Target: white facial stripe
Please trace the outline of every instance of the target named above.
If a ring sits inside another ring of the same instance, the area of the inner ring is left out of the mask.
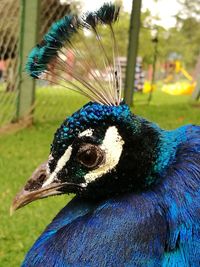
[[[113,169],[118,163],[121,155],[124,142],[120,135],[119,134],[117,128],[113,126],[107,129],[103,142],[100,148],[105,151],[106,155],[106,160],[104,164],[100,166],[96,169],[91,171],[84,176],[86,183],[93,181],[97,178],[102,176],[102,175],[107,173]]]
[[[69,160],[72,152],[72,146],[69,146],[65,152],[59,160],[58,159],[57,165],[54,171],[45,182],[42,187],[46,186],[50,184],[56,179],[57,175],[57,174],[65,165]]]
[[[87,137],[94,135],[93,134],[93,132],[94,130],[90,128],[91,129],[88,129],[80,133],[79,133],[78,137],[88,136]]]
[[[50,175],[50,168],[48,163],[47,166],[47,170],[46,168],[47,175]],[[51,153],[48,158],[48,162],[53,160],[54,159]]]

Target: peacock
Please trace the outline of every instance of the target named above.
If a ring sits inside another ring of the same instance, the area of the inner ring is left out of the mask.
[[[27,254],[23,263],[22,267],[67,266],[107,267],[116,266],[151,267],[155,266],[170,267],[195,267],[200,266],[200,126],[189,125],[170,131],[163,130],[157,125],[143,118],[132,113],[122,98],[122,78],[120,66],[118,59],[118,47],[115,32],[116,22],[119,17],[119,6],[106,2],[101,8],[93,12],[87,12],[80,16],[70,13],[54,24],[44,36],[42,41],[30,52],[26,67],[27,72],[34,78],[48,80],[88,97],[90,101],[69,117],[67,117],[55,133],[48,160],[39,166],[30,178],[22,190],[16,196],[13,203],[13,209],[18,209],[35,200],[55,195],[74,193],[75,197],[61,210],[40,236]],[[109,31],[110,37],[109,41],[112,46],[112,53],[105,49],[104,34],[105,29]],[[66,54],[69,49],[73,52],[77,60],[75,68],[66,59]],[[87,38],[91,38],[92,42],[87,42]],[[95,59],[95,54],[102,55]]]

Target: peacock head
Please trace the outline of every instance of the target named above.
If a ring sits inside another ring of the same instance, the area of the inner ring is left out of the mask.
[[[156,159],[156,154],[157,144],[159,136],[157,131],[145,120],[132,114],[128,106],[124,102],[117,106],[109,106],[90,102],[82,108],[64,121],[55,134],[48,161],[40,166],[33,174],[21,192],[16,197],[14,201],[14,208],[16,209],[25,205],[34,200],[48,196],[66,193],[73,193],[85,198],[100,199],[114,196],[128,192],[135,192],[146,189],[155,181],[151,179],[153,169]]]
[[[66,16],[52,26],[48,33],[44,35],[42,42],[31,51],[27,61],[26,70],[33,78],[49,80],[62,86],[76,91],[87,97],[92,101],[64,121],[60,128],[56,131],[48,161],[40,166],[33,174],[23,189],[14,200],[14,209],[21,207],[34,200],[52,195],[72,192],[82,197],[97,199],[112,196],[126,192],[142,190],[153,183],[156,175],[152,175],[156,158],[156,152],[159,135],[157,129],[143,119],[132,114],[128,107],[122,100],[122,78],[116,38],[113,25],[118,19],[119,7],[108,2],[95,12],[87,13],[80,17],[73,15]],[[107,28],[111,38],[112,50],[109,54],[105,45],[104,34],[100,33],[103,24],[103,30]],[[70,51],[80,62],[74,67],[66,60],[66,55]],[[90,35],[85,35],[85,30],[90,31]],[[69,81],[67,76],[72,76]],[[82,53],[83,46],[85,51]],[[107,81],[105,81],[105,73]]]

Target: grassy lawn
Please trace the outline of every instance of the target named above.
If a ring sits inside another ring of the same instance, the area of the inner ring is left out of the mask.
[[[15,117],[16,113],[17,99],[17,95],[18,95],[17,91],[10,92],[6,92],[6,84],[1,82],[0,83],[0,127],[8,123]]]
[[[20,131],[16,133],[7,134],[0,137],[1,156],[0,159],[0,205],[1,209],[0,230],[0,266],[9,267],[19,266],[22,261],[25,254],[44,228],[64,205],[68,202],[71,197],[67,195],[41,200],[31,204],[18,211],[11,217],[9,215],[9,208],[13,198],[25,182],[36,166],[46,159],[48,154],[53,134],[64,118],[82,105],[86,100],[70,93],[59,91],[55,94],[52,93],[45,97],[46,91],[42,89],[37,92],[37,97],[38,107],[36,106],[34,126]],[[188,104],[189,97],[185,96],[173,97],[157,91],[154,96],[151,105],[147,106],[147,95],[136,95],[135,100],[134,113],[141,115],[157,123],[162,127],[168,129],[172,129],[188,123],[200,124],[200,108],[195,108]]]

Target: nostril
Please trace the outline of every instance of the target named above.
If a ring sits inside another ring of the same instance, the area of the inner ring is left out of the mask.
[[[24,188],[27,191],[34,191],[42,187],[43,184],[46,178],[46,175],[45,174],[41,174],[37,179],[38,180],[31,179],[28,181]]]
[[[33,173],[27,182],[24,188],[24,190],[29,191],[29,192],[34,191],[40,189],[45,181],[48,177],[47,172],[47,161],[46,161],[40,165]]]

